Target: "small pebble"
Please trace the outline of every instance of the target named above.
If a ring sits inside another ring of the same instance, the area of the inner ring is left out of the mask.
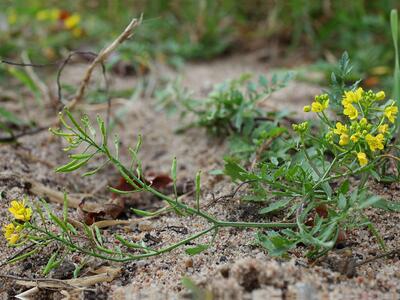
[[[193,260],[192,258],[188,258],[190,259],[185,260],[185,265],[186,269],[193,267]]]

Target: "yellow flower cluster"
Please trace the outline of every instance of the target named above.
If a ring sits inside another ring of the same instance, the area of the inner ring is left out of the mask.
[[[9,209],[9,212],[13,215],[15,220],[15,225],[14,223],[10,223],[6,225],[2,228],[4,235],[10,245],[16,244],[21,237],[21,233],[23,229],[23,225],[19,222],[26,222],[30,221],[32,214],[32,209],[26,206],[25,200],[21,201],[13,200]]]
[[[12,223],[9,224],[3,227],[3,229],[4,235],[7,240],[9,244],[9,245],[13,245],[17,243],[17,242],[20,238],[20,234],[23,228],[23,226],[22,225],[18,225],[16,226]]]
[[[323,95],[318,95],[316,96],[314,102],[310,105],[312,106],[305,106],[303,110],[306,112],[310,112],[311,111],[317,113],[318,113],[322,112],[328,108],[329,104],[329,99],[327,94],[321,94]]]
[[[71,14],[67,11],[54,8],[52,9],[47,9],[39,11],[36,15],[36,19],[39,21],[53,21],[53,22],[57,21],[62,22],[63,26],[72,33],[75,37],[79,37],[83,35],[83,30],[79,27],[81,20],[81,16],[75,13]]]
[[[361,87],[354,90],[344,92],[341,103],[342,105],[342,112],[345,117],[341,122],[337,122],[333,127],[328,119],[325,122],[330,128],[325,137],[330,143],[336,143],[341,147],[341,151],[350,151],[355,154],[360,166],[368,165],[369,157],[373,157],[374,152],[384,150],[386,141],[390,139],[391,124],[395,123],[398,112],[398,108],[394,100],[389,100],[385,105],[385,92],[381,91],[376,93],[372,91],[364,91]],[[314,102],[310,105],[304,107],[305,113],[310,111],[318,113],[322,112],[328,108],[329,102],[328,95],[324,94],[315,97]]]

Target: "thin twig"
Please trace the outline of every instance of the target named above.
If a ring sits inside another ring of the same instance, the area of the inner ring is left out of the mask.
[[[40,127],[34,128],[30,130],[23,131],[17,134],[13,134],[7,137],[0,137],[0,143],[11,143],[15,142],[20,138],[25,136],[29,136],[37,134],[45,130],[48,130],[49,127],[47,126],[45,127]]]
[[[119,35],[117,39],[113,41],[110,45],[102,49],[99,54],[90,65],[87,69],[84,76],[82,80],[79,88],[75,96],[66,106],[70,111],[76,104],[80,102],[83,97],[88,84],[91,78],[93,71],[97,65],[103,63],[118,46],[125,41],[131,37],[135,28],[141,24],[142,20],[142,15],[139,19],[133,19],[126,28],[123,33]]]
[[[98,55],[98,54],[95,53],[90,51],[72,51],[67,57],[61,64],[58,70],[57,75],[57,80],[56,78],[57,84],[58,102],[62,104],[62,91],[61,76],[64,69],[68,63],[69,63],[73,56],[79,55],[81,56],[86,55],[93,56],[93,62]],[[106,78],[105,75],[106,71],[105,66],[101,61],[102,72],[104,79]],[[107,86],[107,81],[105,80],[106,84]]]
[[[364,260],[364,261],[359,262],[355,264],[355,267],[359,267],[360,266],[374,261],[385,257],[390,256],[397,254],[400,255],[400,248],[398,248],[393,250],[381,254],[372,258]]]
[[[245,185],[249,184],[253,182],[255,182],[255,180],[249,180],[241,183],[237,186],[233,192],[225,195],[223,195],[217,198],[212,194],[213,198],[213,200],[205,207],[208,208],[217,202],[222,199],[230,199],[234,198],[240,189]]]

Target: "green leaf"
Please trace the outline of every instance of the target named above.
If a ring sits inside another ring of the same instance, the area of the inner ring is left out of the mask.
[[[40,248],[39,247],[30,251],[17,256],[7,261],[7,263],[11,264],[25,259],[35,254],[39,251]]]
[[[156,213],[146,211],[138,209],[136,209],[132,208],[132,211],[136,214],[140,216],[146,217],[150,216],[154,216]]]
[[[225,158],[225,160],[224,173],[232,178],[233,181],[239,180],[242,181],[258,179],[257,175],[250,174],[243,168],[236,163],[232,158]]]
[[[110,186],[107,188],[113,193],[124,195],[126,195],[134,193],[143,191],[145,189],[137,189],[129,191],[120,190],[112,187]]]
[[[339,193],[338,204],[338,208],[342,210],[344,210],[346,208],[347,204],[347,200],[345,196],[341,193],[340,195]]]
[[[400,203],[396,202],[389,201],[385,199],[382,198],[380,199],[371,205],[375,208],[378,208],[386,211],[395,212],[400,212]]]
[[[195,184],[195,191],[196,207],[199,212],[200,209],[200,203],[201,185],[201,171],[198,171],[196,175]]]
[[[224,171],[220,169],[213,169],[215,170],[210,170],[208,173],[208,174],[216,176],[220,175],[224,175]]]
[[[2,107],[0,107],[0,120],[3,119],[3,121],[6,121],[15,125],[20,125],[26,123],[20,119],[15,115],[11,112]]]
[[[350,186],[350,183],[348,179],[344,180],[346,181],[343,181],[339,188],[339,193],[343,194],[347,194],[349,190]]]
[[[286,207],[287,205],[291,200],[292,199],[281,199],[283,200],[279,200],[272,203],[267,207],[264,208],[260,210],[259,211],[260,214],[266,214],[280,210]]]
[[[97,226],[94,226],[94,230],[95,232],[96,238],[100,245],[103,246],[103,241],[100,230]]]
[[[367,208],[374,205],[376,203],[383,199],[380,196],[375,195],[370,197],[364,201],[360,203],[359,208],[362,209]]]
[[[68,234],[68,228],[64,222],[55,215],[51,213],[50,212],[50,217],[54,223],[60,227],[64,232]]]
[[[62,261],[56,261],[56,260],[58,256],[58,251],[56,251],[56,252],[52,254],[42,272],[44,276],[45,275],[48,275],[50,271],[57,267],[60,263]]]
[[[188,248],[184,251],[188,254],[191,255],[195,255],[200,253],[208,249],[209,245],[210,244],[200,244],[194,247]]]
[[[31,91],[35,97],[35,99],[37,103],[42,104],[41,98],[42,100],[41,94],[39,89],[35,83],[29,76],[26,72],[13,67],[8,69],[9,72]]]
[[[82,160],[75,159],[64,165],[59,167],[55,170],[55,172],[62,173],[71,172],[78,169],[87,163],[90,159],[90,156],[88,159]]]
[[[63,220],[66,224],[67,223],[68,215],[68,201],[67,194],[64,190],[63,206]]]
[[[257,233],[256,238],[257,242],[267,250],[269,255],[274,256],[282,256],[286,254],[289,250],[294,248],[298,242],[292,241],[282,236],[278,233],[274,231],[269,231],[266,235],[262,233],[261,232]]]

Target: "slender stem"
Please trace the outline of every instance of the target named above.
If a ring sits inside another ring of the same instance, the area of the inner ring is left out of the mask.
[[[303,151],[307,160],[311,167],[318,176],[320,177],[322,176],[318,169],[317,168],[312,161],[306,149],[306,148],[303,136],[301,136],[301,140],[303,148]]]
[[[248,222],[236,222],[222,221],[218,221],[217,225],[220,227],[224,227],[245,228],[292,228],[298,226],[294,223],[268,223]]]

